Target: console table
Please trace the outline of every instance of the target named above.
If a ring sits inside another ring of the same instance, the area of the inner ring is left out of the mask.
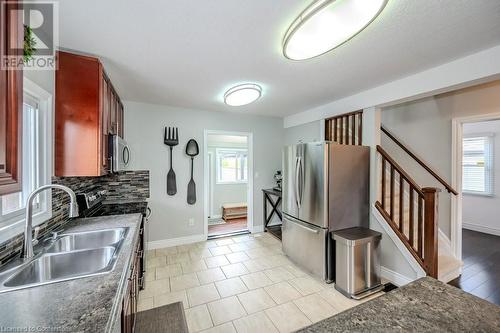
[[[270,233],[276,237],[281,240],[281,223],[276,225],[268,225],[271,221],[275,213],[281,221],[282,219],[282,214],[279,208],[279,204],[281,203],[282,195],[281,191],[278,191],[274,189],[263,189],[263,201],[264,227],[264,231]],[[271,211],[268,213],[268,202],[271,207]]]

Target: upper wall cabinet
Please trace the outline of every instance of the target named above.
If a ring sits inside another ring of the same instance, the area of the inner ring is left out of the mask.
[[[97,58],[64,52],[58,52],[57,58],[58,66],[56,73],[55,133],[55,176],[98,176],[106,174],[111,171],[109,144],[110,135],[118,135],[123,137],[123,105],[104,70],[102,64]]]
[[[0,196],[6,194],[17,192],[21,190],[21,180],[22,170],[21,166],[22,148],[22,123],[23,73],[21,69],[0,69]],[[22,56],[23,36],[23,27],[21,13],[17,16],[13,15],[6,15],[8,11],[2,10],[0,20],[0,31],[1,51],[3,56],[8,48],[6,47],[15,45],[19,54],[8,54],[13,55]],[[6,5],[12,7],[19,7],[19,4],[13,2]]]

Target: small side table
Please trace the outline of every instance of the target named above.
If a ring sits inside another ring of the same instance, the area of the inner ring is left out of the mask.
[[[281,221],[282,219],[282,214],[279,208],[282,198],[282,192],[274,189],[263,189],[263,197],[264,231],[265,231],[270,233],[276,237],[281,240],[281,224],[269,226],[268,225],[271,221],[275,213]],[[268,207],[267,203],[269,203],[271,207],[270,214],[268,211]]]

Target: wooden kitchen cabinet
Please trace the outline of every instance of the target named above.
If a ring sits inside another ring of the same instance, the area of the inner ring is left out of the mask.
[[[56,73],[55,133],[55,176],[100,176],[111,172],[109,144],[110,135],[114,134],[123,136],[123,131],[118,131],[119,128],[123,128],[123,116],[119,116],[117,105],[123,105],[104,69],[98,58],[66,52],[58,52],[57,58],[58,66]]]
[[[138,310],[139,281],[140,273],[140,261],[143,253],[140,248],[141,241],[139,241],[136,248],[136,251],[134,252],[133,263],[130,270],[130,275],[128,279],[128,283],[127,288],[124,295],[122,306],[121,325],[121,333],[133,333],[135,329],[136,318]]]
[[[0,196],[2,195],[21,191],[22,161],[22,130],[23,76],[22,66],[18,69],[0,69]],[[8,11],[2,10],[0,20],[0,40],[3,44],[0,50],[6,50],[8,45],[16,45],[19,50],[15,55],[22,56],[22,51],[24,31],[22,21],[22,14],[19,10],[19,15],[6,15]],[[22,5],[14,1],[4,6],[14,9],[19,9]]]

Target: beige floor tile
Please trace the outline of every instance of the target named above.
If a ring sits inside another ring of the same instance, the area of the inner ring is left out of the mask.
[[[199,286],[199,282],[195,273],[191,273],[189,274],[188,274],[177,276],[170,278],[171,288],[172,291],[177,291],[194,287]]]
[[[218,246],[222,246],[232,244],[234,243],[232,239],[230,238],[222,238],[224,239],[216,240],[216,243]]]
[[[259,289],[250,291],[237,295],[238,299],[245,309],[248,314],[253,313],[267,309],[272,307],[276,305],[276,304],[268,294],[262,289]]]
[[[146,282],[155,280],[156,278],[156,269],[154,268],[150,268],[146,271],[145,275],[145,278]]]
[[[264,311],[281,333],[282,333],[295,331],[312,323],[297,307],[294,303],[290,302],[266,310]]]
[[[226,279],[226,277],[222,271],[219,267],[215,267],[217,268],[212,268],[207,270],[201,271],[196,273],[200,282],[200,284],[205,284],[209,283]]]
[[[319,282],[310,277],[300,277],[302,278],[297,278],[289,281],[289,283],[297,289],[304,296],[312,294],[322,290],[322,289],[326,288],[326,282],[324,287],[320,282]]]
[[[182,302],[185,309],[189,308],[186,291],[182,290],[183,291],[177,291],[154,296],[154,307],[158,307],[169,304],[177,302]]]
[[[153,250],[146,250],[146,259],[148,259],[156,257],[156,252],[153,248]]]
[[[230,264],[226,257],[223,255],[219,255],[221,256],[217,256],[209,257],[204,259],[207,266],[207,267],[211,268],[223,266]]]
[[[295,276],[283,267],[276,267],[276,268],[265,270],[264,272],[269,278],[272,282],[276,283],[278,282],[290,280],[295,278]]]
[[[204,304],[199,306],[187,309],[185,312],[189,331],[192,332],[197,332],[208,328],[213,327],[213,324],[209,313],[206,305]]]
[[[272,322],[267,316],[264,312],[260,312],[235,320],[234,325],[238,333],[277,333],[278,331]]]
[[[167,262],[168,264],[172,264],[179,263],[188,262],[191,260],[189,254],[186,252],[181,252],[183,253],[172,254],[167,256]]]
[[[293,301],[297,306],[312,322],[316,322],[325,319],[334,315],[339,312],[324,299],[317,294],[313,294]]]
[[[182,275],[182,271],[181,266],[180,264],[172,264],[165,266],[156,268],[156,279],[162,279],[174,276]]]
[[[251,259],[243,252],[235,252],[237,253],[226,254],[226,256],[230,263],[235,264],[233,263],[238,263]]]
[[[177,246],[177,249],[179,253],[183,253],[191,251],[199,248],[197,243],[193,243],[189,244],[181,245]]]
[[[265,257],[271,255],[272,255],[272,253],[263,247],[259,247],[257,248],[252,248],[245,251],[248,256],[252,259],[255,259]]]
[[[280,304],[288,302],[292,300],[300,298],[302,295],[293,287],[287,282],[281,282],[276,284],[268,286],[264,288],[265,290],[271,297],[276,303]]]
[[[138,304],[138,311],[145,311],[150,309],[154,307],[154,304],[153,297],[149,297],[147,298],[143,298],[139,299]]]
[[[264,259],[268,262],[270,266],[275,267],[279,266],[283,266],[291,264],[291,262],[286,256],[282,255],[274,255],[267,257]]]
[[[229,278],[239,276],[250,273],[246,267],[241,263],[236,263],[238,264],[232,264],[220,267],[228,279]]]
[[[304,277],[309,275],[304,271],[296,266],[292,264],[290,265],[288,265],[282,266],[295,276],[298,277]]]
[[[247,243],[234,243],[236,244],[232,244],[228,245],[230,249],[234,252],[241,252],[246,250],[250,248],[245,244]]]
[[[233,278],[216,282],[215,283],[221,297],[226,297],[234,295],[248,291],[247,287],[245,285],[239,277],[235,277],[237,278]]]
[[[273,284],[273,283],[267,276],[264,272],[256,272],[254,273],[253,273],[241,276],[241,278],[245,284],[248,288],[249,289],[255,289],[264,287]]]
[[[202,331],[202,333],[236,333],[236,330],[233,325],[232,322],[229,322],[224,324]],[[266,332],[261,332],[264,333]]]
[[[192,288],[186,290],[190,308],[192,307],[219,299],[220,297],[216,288],[213,283],[209,284]]]
[[[207,268],[207,267],[204,260],[199,260],[195,261],[185,262],[181,263],[183,273],[185,274],[192,273],[204,270],[208,269]]]
[[[194,260],[199,260],[210,257],[212,256],[211,252],[207,249],[198,249],[189,252],[189,257],[190,255],[191,260],[196,261]]]
[[[242,243],[247,242],[254,239],[252,237],[248,235],[243,235],[241,236],[236,236],[232,238],[233,242],[236,243]]]
[[[174,245],[173,247],[163,248],[157,249],[155,250],[156,254],[156,256],[165,256],[173,254],[178,254],[177,249]]]
[[[146,288],[140,292],[141,297],[147,298],[148,297],[152,297],[156,295],[170,292],[170,287],[169,280],[168,278],[166,279],[162,279],[158,280],[150,281],[146,283]]]
[[[232,253],[232,252],[228,246],[219,246],[217,247],[211,248],[209,249],[213,256],[215,256],[227,254]]]
[[[157,256],[152,258],[146,259],[146,267],[149,268],[153,268],[157,267],[164,266],[167,264],[167,260],[165,256]]]
[[[333,288],[326,288],[317,294],[324,299],[338,311],[341,312],[360,304],[362,303],[346,297],[339,292]]]
[[[196,244],[198,244],[198,248],[203,249],[207,249],[215,247],[217,247],[216,241],[214,240],[209,240],[211,241],[200,242]]]
[[[251,272],[255,272],[262,271],[268,269],[270,269],[269,263],[267,262],[262,258],[257,258],[259,259],[254,259],[243,262],[243,263],[247,269]]]
[[[207,304],[211,316],[215,325],[217,325],[240,318],[246,315],[246,313],[244,309],[235,296],[226,298],[212,302]]]

